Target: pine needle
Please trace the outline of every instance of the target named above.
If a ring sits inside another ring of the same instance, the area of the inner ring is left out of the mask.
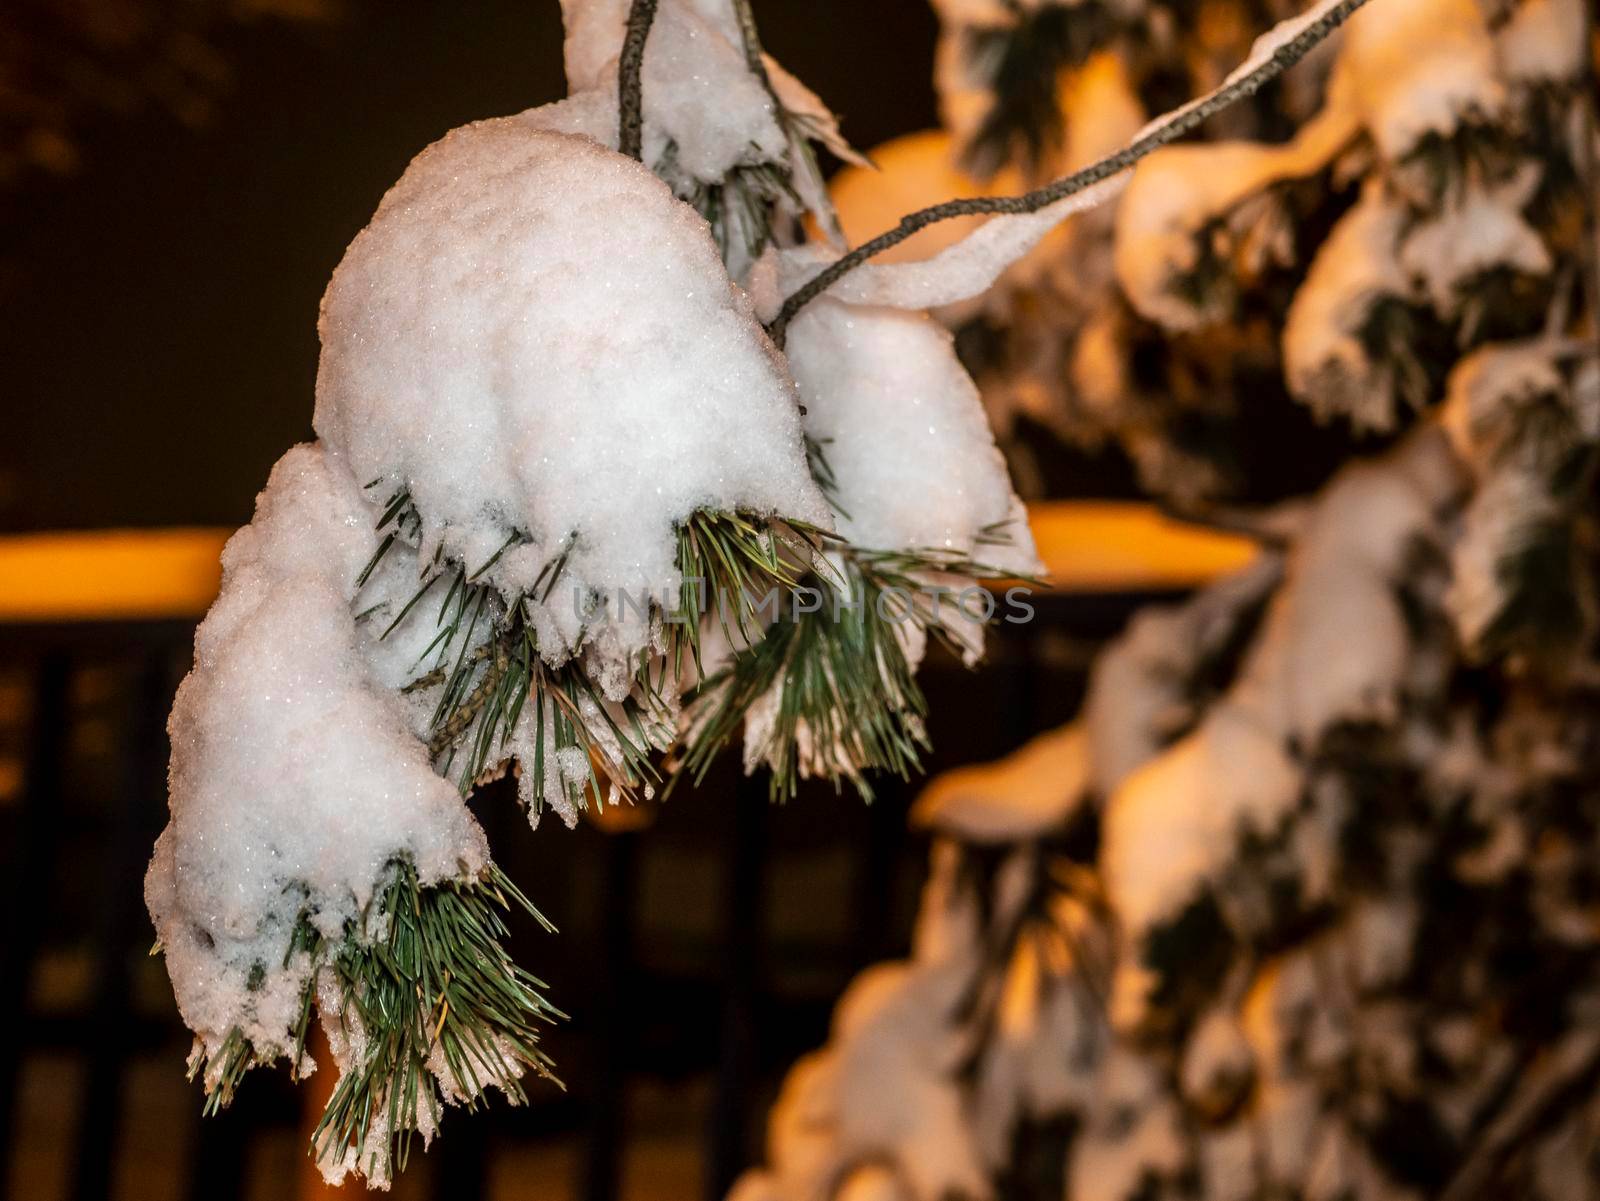
[[[515,903],[548,930],[554,929],[515,885],[492,863],[480,877],[423,887],[410,860],[392,861],[372,906],[339,945],[329,944],[302,916],[285,956],[285,964],[303,950],[311,961],[290,1057],[292,1074],[300,1076],[321,973],[332,972],[339,992],[338,1010],[322,1017],[342,1027],[356,1056],[341,1077],[312,1136],[311,1153],[319,1160],[338,1161],[351,1152],[370,1178],[405,1169],[413,1134],[436,1123],[446,1093],[475,1109],[486,1087],[498,1087],[514,1104],[526,1100],[521,1078],[529,1070],[554,1081],[551,1062],[539,1045],[539,1026],[565,1017],[543,996],[544,983],[512,962],[502,944],[509,930],[503,916]],[[283,1056],[281,1047],[257,1048],[235,1027],[214,1056],[195,1055],[189,1075],[206,1077],[208,1117],[229,1106],[246,1072]],[[443,1090],[427,1064],[437,1050],[446,1066],[449,1087]]]
[[[906,649],[906,626],[960,654],[964,648],[945,623],[954,617],[954,600],[939,601],[927,588],[928,577],[989,578],[1013,574],[958,552],[927,548],[892,552],[841,546],[835,554],[842,567],[837,577],[809,574],[783,602],[775,620],[749,650],[703,681],[690,701],[689,731],[679,770],[700,783],[716,757],[737,734],[752,707],[777,692],[775,714],[761,744],[747,748],[747,762],[766,761],[771,767],[770,795],[775,801],[793,798],[801,779],[818,775],[840,788],[848,780],[867,802],[874,798],[868,775],[885,771],[906,780],[921,769],[921,754],[931,748],[924,728],[928,708]],[[980,545],[1008,545],[1010,538],[1004,522],[986,528],[977,540]],[[802,588],[821,598],[815,608],[794,603]]]
[[[543,996],[544,983],[514,964],[501,944],[508,931],[503,916],[513,900],[547,929],[551,928],[524,895],[492,864],[480,878],[421,888],[413,865],[403,860],[391,865],[392,878],[379,897],[371,926],[387,932],[374,942],[349,938],[327,962],[341,987],[337,1019],[356,1040],[360,1059],[341,1078],[311,1139],[316,1159],[337,1161],[354,1150],[358,1161],[397,1171],[405,1168],[412,1138],[423,1123],[423,1105],[428,1106],[429,1124],[438,1117],[443,1097],[427,1063],[437,1049],[445,1063],[451,1089],[472,1110],[490,1085],[501,1090],[514,1105],[527,1099],[520,1080],[526,1069],[553,1080],[550,1060],[539,1046],[538,1026],[564,1017]],[[372,1117],[384,1113],[387,1143],[374,1146]]]

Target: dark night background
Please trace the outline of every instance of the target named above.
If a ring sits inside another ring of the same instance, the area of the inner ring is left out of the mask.
[[[283,450],[311,436],[319,298],[339,256],[413,155],[454,126],[546,103],[564,93],[558,0],[345,0],[334,23],[215,20],[203,47],[228,69],[208,123],[187,127],[164,104],[91,104],[70,122],[76,172],[7,174],[7,125],[20,106],[0,105],[0,532],[118,526],[240,525]],[[562,929],[558,939],[519,927],[512,953],[537,969],[572,1016],[548,1043],[573,1091],[536,1093],[533,1114],[495,1105],[478,1119],[451,1118],[438,1149],[403,1177],[397,1196],[604,1201],[721,1201],[736,1172],[759,1156],[767,1106],[793,1059],[824,1041],[833,1001],[858,969],[905,950],[927,845],[905,831],[916,784],[884,779],[872,806],[815,782],[792,805],[769,806],[763,779],[742,783],[730,756],[703,786],[641,816],[645,829],[527,830],[504,784],[475,801],[500,861]],[[316,1109],[280,1072],[258,1072],[227,1114],[201,1122],[198,1093],[179,1072],[187,1044],[138,894],[149,847],[165,818],[167,749],[162,730],[174,687],[192,657],[188,619],[0,629],[0,1020],[14,1035],[0,1042],[0,1194],[36,1197],[301,1197],[305,1117]],[[921,673],[930,704],[928,773],[1002,754],[1076,709],[1089,656],[1145,595],[1042,597],[1037,626],[999,631],[980,675],[937,655]],[[839,113],[847,137],[862,149],[937,122],[931,79],[936,24],[927,0],[754,0],[765,46]],[[119,63],[98,78],[76,77],[71,27],[103,12],[203,14],[199,0],[0,0],[0,103],[29,68],[102,96]],[[1278,454],[1273,464],[1304,489],[1306,456]],[[1118,466],[1078,480],[1088,494],[1125,480]],[[267,0],[210,0],[219,14]]]
[[[557,0],[352,0],[341,20],[311,27],[265,20],[225,27],[212,40],[230,69],[214,118],[198,131],[159,111],[95,118],[78,129],[79,171],[64,177],[35,172],[0,190],[0,382],[8,421],[0,447],[0,529],[244,523],[272,463],[289,445],[311,435],[318,299],[343,249],[414,154],[455,125],[544,103],[564,93]],[[835,108],[851,141],[863,147],[936,122],[930,78],[935,22],[926,0],[757,0],[767,48]]]

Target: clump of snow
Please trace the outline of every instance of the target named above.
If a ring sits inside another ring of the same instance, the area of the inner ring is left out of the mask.
[[[1495,119],[1505,105],[1505,88],[1495,73],[1495,46],[1479,0],[1380,0],[1362,7],[1347,23],[1338,69],[1349,74],[1350,94],[1382,156],[1391,163],[1407,158],[1427,136],[1451,137],[1464,122]]]
[[[1561,510],[1542,481],[1531,473],[1511,469],[1491,474],[1476,490],[1462,517],[1461,534],[1451,553],[1451,581],[1447,599],[1450,612],[1466,647],[1477,647],[1510,598],[1504,561],[1527,542],[1530,531],[1559,518]]]
[[[1506,78],[1525,83],[1540,83],[1572,79],[1582,70],[1586,43],[1583,0],[1522,0],[1494,36],[1500,67]]]
[[[1404,677],[1408,633],[1394,582],[1406,578],[1412,557],[1422,548],[1443,545],[1440,517],[1459,497],[1466,483],[1441,431],[1431,426],[1423,428],[1382,459],[1353,464],[1337,476],[1311,508],[1304,534],[1290,557],[1286,585],[1268,615],[1266,631],[1247,661],[1235,693],[1300,746],[1314,746],[1324,731],[1341,722],[1381,721],[1392,714]]]
[[[1088,758],[1093,790],[1102,797],[1109,796],[1125,779],[1193,725],[1204,697],[1196,677],[1208,658],[1219,653],[1236,635],[1239,625],[1279,582],[1282,572],[1281,556],[1262,554],[1248,566],[1210,586],[1182,606],[1148,608],[1136,613],[1121,636],[1098,656],[1091,670],[1082,716],[1088,743]]]
[[[315,426],[341,469],[356,479],[409,490],[423,523],[422,559],[439,549],[474,572],[512,540],[523,540],[482,575],[509,598],[528,591],[551,560],[567,555],[562,583],[545,608],[540,653],[559,662],[585,633],[575,595],[676,595],[675,526],[698,509],[742,510],[829,525],[830,514],[807,469],[793,385],[742,294],[731,284],[704,222],[643,167],[593,143],[507,117],[457,129],[417,157],[346,253],[323,301]],[[649,639],[648,625],[637,621],[631,630],[611,625],[613,662],[627,662]]]
[[[945,1006],[955,1002],[965,973],[904,965],[862,975],[840,1001],[833,1028],[838,1047],[837,1115],[846,1152],[859,1156],[894,1150],[918,1197],[944,1196],[956,1192],[972,1197],[986,1193],[979,1157],[966,1124],[953,1070],[960,1047],[959,1038],[944,1021]]]
[[[158,843],[146,880],[146,898],[165,954],[181,1013],[207,1053],[214,1055],[235,1027],[258,1049],[289,1052],[311,966],[304,951],[288,957],[291,938],[303,914],[325,938],[340,941],[361,916],[393,860],[413,861],[423,885],[475,874],[488,862],[486,840],[453,786],[435,774],[405,704],[370,668],[371,635],[354,622],[355,580],[376,546],[370,512],[358,488],[314,445],[286,453],[259,498],[254,520],[228,541],[221,594],[197,632],[194,667],[179,690],[171,718],[170,822]]]
[[[1421,222],[1408,233],[1400,251],[1400,267],[1421,284],[1437,312],[1446,317],[1457,313],[1475,278],[1496,268],[1538,277],[1549,273],[1553,265],[1549,252],[1539,235],[1520,213],[1538,189],[1542,172],[1537,164],[1527,163],[1509,179],[1492,186],[1474,181],[1450,199],[1438,213]]]
[[[921,794],[912,812],[911,822],[972,843],[1008,843],[1043,834],[1063,824],[1086,798],[1090,768],[1086,735],[1078,723],[1040,735],[995,764],[957,768],[936,778]]]
[[[1199,728],[1128,778],[1112,797],[1105,811],[1101,860],[1107,891],[1131,936],[1172,918],[1233,858],[1236,839],[1242,832],[1273,833],[1300,795],[1301,777],[1279,731],[1261,721],[1258,714],[1225,701],[1219,702]],[[1133,1004],[1141,994],[1132,994],[1126,1003]]]
[[[1451,549],[1451,577],[1446,604],[1465,646],[1476,649],[1511,597],[1504,563],[1544,527],[1561,519],[1562,507],[1552,493],[1538,438],[1519,445],[1519,430],[1529,407],[1545,402],[1569,404],[1571,392],[1557,362],[1563,347],[1549,338],[1485,346],[1463,359],[1451,373],[1441,419],[1457,453],[1478,484],[1462,515],[1460,532]]]
[[[1100,1063],[1094,1091],[1098,1102],[1088,1115],[1079,1149],[1070,1162],[1067,1195],[1077,1201],[1135,1201],[1154,1181],[1177,1176],[1187,1159],[1180,1114],[1176,1105],[1163,1095],[1161,1075],[1154,1065],[1130,1048],[1115,1045]]]
[[[965,1117],[955,1071],[961,1038],[943,1020],[963,984],[964,973],[894,962],[878,966],[855,980],[837,1006],[829,1048],[800,1062],[789,1075],[771,1116],[768,1172],[752,1174],[735,1192],[743,1198],[825,1196],[851,1166],[868,1161],[891,1166],[914,1198],[939,1197],[954,1192],[980,1199],[989,1195],[979,1153]]]
[[[1501,451],[1520,411],[1533,402],[1562,395],[1566,387],[1554,353],[1558,348],[1545,338],[1521,342],[1494,344],[1480,348],[1462,359],[1451,372],[1440,419],[1458,456],[1481,478],[1487,476],[1497,454]]]
[[[1376,180],[1364,188],[1360,201],[1336,223],[1317,253],[1288,310],[1283,335],[1284,370],[1291,391],[1324,420],[1335,414],[1347,415],[1357,428],[1391,429],[1396,418],[1396,381],[1372,359],[1362,336],[1382,302],[1409,298],[1413,289],[1398,260],[1399,241],[1408,219],[1404,208],[1388,198]]]
[[[934,309],[966,302],[987,290],[1009,267],[1018,262],[1063,222],[1113,199],[1125,188],[1130,172],[1122,172],[1028,214],[992,216],[962,239],[926,258],[899,262],[868,262],[852,270],[829,289],[829,297],[854,303],[908,309]]]
[[[857,546],[882,550],[923,549],[963,553],[1002,570],[1028,572],[1038,568],[1024,514],[984,414],[977,388],[956,355],[951,334],[925,314],[848,304],[823,296],[804,309],[790,327],[785,350],[805,408],[805,431],[820,446],[837,487],[838,531]],[[1009,539],[1006,545],[985,545],[986,533],[997,528]]]
[[[1358,131],[1351,111],[1345,102],[1332,99],[1324,111],[1302,128],[1293,140],[1279,147],[1242,142],[1168,146],[1141,161],[1117,209],[1114,255],[1117,277],[1131,305],[1143,315],[1174,331],[1190,330],[1224,317],[1226,310],[1226,291],[1199,292],[1179,285],[1193,277],[1206,255],[1218,252],[1208,244],[1222,238],[1235,209],[1272,186],[1322,171]],[[1291,247],[1271,247],[1273,257],[1285,258]]]

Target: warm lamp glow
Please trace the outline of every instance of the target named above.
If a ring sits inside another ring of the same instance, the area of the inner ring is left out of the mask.
[[[1255,544],[1247,538],[1189,525],[1165,516],[1151,505],[1133,502],[1071,501],[1029,505],[1029,523],[1054,591],[1085,592],[1184,589],[1199,586],[1245,565],[1255,553]]]
[[[229,531],[201,528],[141,531],[93,531],[0,537],[0,623],[199,618],[214,599],[220,580],[219,556]],[[1247,539],[1183,525],[1140,503],[1071,501],[1039,503],[1029,507],[1030,523],[1054,591],[1079,592],[1189,588],[1243,565],[1254,551]]]
[[[25,535],[0,538],[0,622],[182,618],[200,616],[215,596],[220,582],[220,552],[229,532],[216,529],[172,529],[143,531],[117,530]]]
[[[847,165],[831,181],[829,189],[845,238],[852,247],[894,227],[902,216],[940,201],[978,196],[1011,194],[1018,190],[1015,180],[1004,173],[986,185],[960,172],[953,164],[950,135],[938,130],[908,134],[875,147],[869,154],[878,170]],[[987,217],[963,217],[931,225],[874,259],[878,263],[926,259],[967,234]]]

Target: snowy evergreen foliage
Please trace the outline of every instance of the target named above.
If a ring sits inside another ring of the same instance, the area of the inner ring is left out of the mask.
[[[647,794],[705,766],[742,731],[746,769],[766,765],[777,797],[811,776],[869,791],[873,771],[913,772],[926,742],[916,671],[930,637],[975,661],[982,625],[932,592],[1035,568],[1033,548],[973,382],[927,309],[977,298],[1065,220],[1117,195],[1135,161],[1300,59],[1363,2],[1326,0],[1268,33],[1204,102],[1106,141],[1091,171],[985,210],[1001,214],[927,261],[859,265],[863,250],[805,241],[801,212],[833,229],[811,143],[844,149],[826,110],[761,51],[746,0],[573,0],[564,6],[570,97],[555,105],[458,129],[419,155],[348,250],[324,297],[315,425],[320,441],[288,452],[225,554],[225,577],[172,716],[171,817],[147,876],[147,896],[212,1106],[226,1104],[250,1067],[283,1059],[305,1074],[309,1023],[320,1021],[340,1077],[312,1146],[324,1174],[385,1184],[446,1103],[476,1105],[489,1087],[520,1100],[524,1074],[548,1072],[536,1027],[558,1014],[503,950],[504,910],[534,907],[497,868],[464,799],[479,782],[511,771],[531,821]],[[1445,417],[1407,435],[1383,462],[1350,468],[1311,509],[1279,584],[1269,571],[1214,596],[1182,650],[1214,691],[1178,710],[1110,688],[1136,725],[1094,720],[1044,750],[1094,785],[1045,805],[1063,821],[1094,814],[1102,861],[1067,874],[1101,891],[1049,903],[1072,938],[1098,948],[1111,1028],[1155,1035],[1200,985],[1161,958],[1208,932],[1222,971],[1239,945],[1256,952],[1282,896],[1269,888],[1241,918],[1219,902],[1244,877],[1227,835],[1293,870],[1339,813],[1301,823],[1309,758],[1340,750],[1352,775],[1373,757],[1338,740],[1354,731],[1411,767],[1435,762],[1408,720],[1455,680],[1454,635],[1490,670],[1513,661],[1539,682],[1590,636],[1587,589],[1558,612],[1513,562],[1579,578],[1596,377],[1578,351],[1588,316],[1571,279],[1511,290],[1540,304],[1540,321],[1509,327],[1461,289],[1502,269],[1560,275],[1543,223],[1483,217],[1524,202],[1561,224],[1577,173],[1545,180],[1521,161],[1455,188],[1444,166],[1489,159],[1476,147],[1414,162],[1466,94],[1447,78],[1422,134],[1383,111],[1341,107],[1335,67],[1326,105],[1279,150],[1233,147],[1244,174],[1206,171],[1196,223],[1166,203],[1135,205],[1142,179],[1190,180],[1154,158],[1119,212],[1151,212],[1150,244],[1120,286],[1175,325],[1221,320],[1235,291],[1183,282],[1208,257],[1191,243],[1259,190],[1357,154],[1420,243],[1413,294],[1514,345],[1477,346],[1451,378]],[[918,969],[886,973],[844,1025],[878,1032],[845,1074],[860,1084],[917,1075],[906,1110],[848,1094],[884,1163],[910,1138],[915,1192],[983,1194],[1018,1086],[1047,1110],[1083,1086],[1031,1052],[1027,1005],[1007,1011],[1008,1055],[985,1088],[1002,1108],[968,1139],[945,1136],[969,1106],[949,1081],[970,1069],[923,1052],[974,995],[963,919],[928,925],[935,1004],[924,1003]],[[1141,1099],[1159,1098],[1160,1074],[1118,1049],[1093,1179],[1139,1178],[1145,1163],[1117,1145]],[[1536,70],[1548,28],[1497,12],[1492,69],[1514,72],[1554,115],[1572,80]],[[1506,257],[1451,273],[1427,249],[1460,198],[1467,221],[1498,231]],[[1136,1143],[1186,1182],[1173,1115],[1158,1111]],[[1009,845],[1050,825],[998,805],[977,840]],[[1077,951],[1035,959],[1033,979],[1076,972]],[[1178,818],[1154,801],[1198,788],[1207,802]],[[1276,589],[1247,652],[1235,635]],[[1012,868],[994,886],[1034,896],[1025,871]],[[1050,1020],[1117,1047],[1073,1012]],[[1514,510],[1478,502],[1498,487],[1520,499]],[[956,905],[966,874],[940,885]]]
[[[312,1148],[330,1181],[354,1171],[380,1187],[403,1165],[412,1136],[433,1137],[442,1103],[475,1105],[490,1086],[518,1101],[525,1073],[548,1074],[537,1026],[560,1015],[502,948],[505,910],[534,907],[498,870],[465,798],[477,784],[511,771],[531,821],[651,794],[682,772],[694,776],[743,731],[746,767],[768,766],[779,797],[812,775],[869,792],[873,772],[912,773],[926,742],[916,671],[930,636],[978,659],[982,624],[928,591],[1036,568],[1025,519],[949,334],[922,313],[827,300],[796,322],[787,357],[761,324],[784,299],[778,288],[838,249],[801,246],[803,210],[833,226],[811,143],[849,154],[821,103],[761,52],[743,0],[662,0],[653,32],[623,0],[574,0],[564,5],[570,97],[546,108],[458,128],[419,154],[348,249],[322,300],[314,443],[288,451],[259,497],[255,519],[227,544],[221,594],[197,633],[195,661],[172,712],[171,818],[147,874],[146,897],[212,1108],[227,1104],[248,1068],[281,1060],[308,1074],[310,1022],[320,1020],[340,1078]],[[619,84],[630,34],[648,36],[634,94]],[[617,151],[642,99],[638,160]]]
[[[1253,296],[1247,311],[1211,322],[1203,337],[1174,336],[1128,304],[1113,262],[1114,211],[1107,207],[1062,229],[976,305],[949,309],[965,358],[978,378],[999,439],[1027,496],[1071,488],[1046,449],[1052,441],[1093,453],[1110,444],[1127,456],[1142,486],[1185,505],[1238,487],[1239,413],[1270,409],[1282,387],[1277,378],[1273,328]],[[1201,4],[1106,0],[1082,3],[937,0],[942,25],[937,76],[942,112],[962,167],[999,189],[1082,166],[1124,142],[1154,113],[1208,89],[1244,54],[1255,31],[1294,12],[1294,5],[1240,0]],[[1319,53],[1256,97],[1213,116],[1206,128],[1229,136],[1289,139],[1314,112],[1327,57]],[[1165,155],[1174,192],[1162,198],[1202,223],[1208,221],[1183,195],[1184,188],[1242,189],[1271,168],[1252,159],[1191,170],[1183,160],[1197,148],[1182,147]],[[1244,269],[1257,275],[1293,216],[1250,211],[1245,219],[1274,216],[1249,234]],[[1209,248],[1193,264],[1207,280],[1226,273]],[[1306,205],[1329,202],[1327,179],[1306,186]]]
[[[1076,223],[1012,271],[977,314],[957,310],[964,352],[1027,492],[1063,487],[1037,452],[1041,432],[1083,449],[1120,446],[1145,489],[1187,506],[1232,493],[1286,489],[1248,450],[1248,433],[1285,428],[1285,390],[1320,418],[1345,417],[1349,434],[1382,440],[1407,413],[1433,402],[1452,361],[1474,346],[1538,332],[1565,266],[1576,261],[1583,137],[1572,125],[1571,93],[1583,65],[1582,0],[1555,0],[1533,7],[1464,1],[1406,6],[1356,23],[1338,54],[1317,55],[1268,91],[1214,119],[1209,144],[1170,148],[1142,165],[1123,206]],[[970,167],[985,172],[1058,171],[1116,144],[1152,110],[1214,76],[1212,50],[1251,28],[1252,4],[992,4],[953,0],[938,5],[945,22],[939,77],[947,122]],[[1021,69],[1026,62],[1049,68],[1049,86]]]
[[[849,1197],[901,1201],[958,1196],[1114,1201],[1163,1197],[1241,1198],[1596,1197],[1600,1109],[1600,928],[1594,909],[1600,818],[1594,751],[1600,732],[1592,653],[1562,678],[1464,662],[1449,600],[1453,533],[1474,500],[1471,476],[1436,423],[1424,424],[1385,457],[1347,467],[1312,504],[1292,545],[1175,608],[1146,610],[1100,658],[1081,717],[993,766],[956,770],[929,787],[912,815],[935,839],[910,959],[868,969],[841,999],[828,1045],[793,1068],[770,1121],[767,1166],[739,1182],[735,1201]]]
[[[997,765],[959,770],[932,784],[913,813],[933,834],[932,860],[910,958],[870,969],[849,988],[825,1048],[795,1065],[770,1121],[767,1164],[740,1181],[735,1201],[1600,1197],[1600,646],[1596,645],[1596,441],[1600,440],[1591,43],[1581,4],[1566,0],[1373,0],[1322,67],[1322,100],[1298,132],[1271,147],[1232,140],[1158,151],[1138,171],[1087,260],[1139,338],[1095,334],[1092,308],[1020,324],[1049,354],[1005,359],[979,382],[1087,398],[1085,378],[1114,379],[1094,396],[1101,433],[1162,443],[1179,406],[1141,427],[1144,400],[1124,383],[1154,354],[1175,369],[1201,340],[1264,339],[1278,383],[1273,395],[1383,436],[1309,496],[1274,512],[1281,541],[1244,572],[1178,606],[1140,612],[1096,663],[1082,712]],[[1143,5],[940,5],[957,44],[999,12],[1005,21],[1088,21],[1108,46],[1095,70],[1139,59],[1113,20],[1153,20]],[[982,105],[952,120],[1010,157],[1071,137],[1072,116],[1044,118],[1002,138]],[[1153,488],[1199,495],[1204,466],[1148,476]],[[1059,95],[1070,98],[1090,68],[1068,64]],[[1023,270],[1068,263],[1049,243]],[[1005,286],[986,318],[1005,337]]]

